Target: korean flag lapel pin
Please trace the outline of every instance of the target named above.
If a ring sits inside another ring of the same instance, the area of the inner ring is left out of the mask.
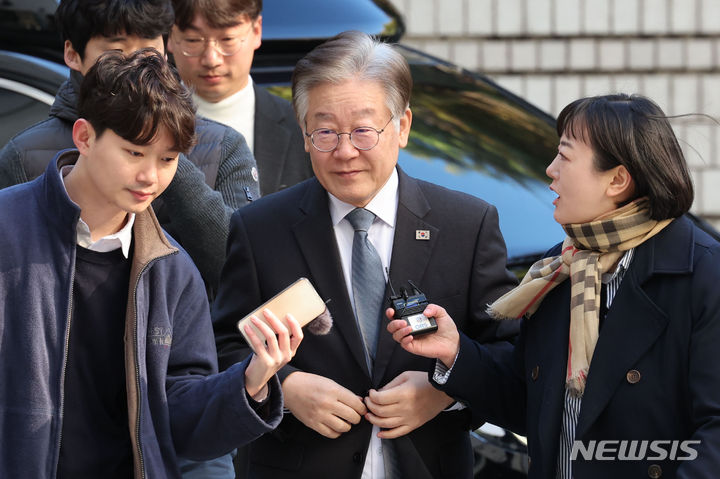
[[[416,230],[415,233],[415,239],[418,240],[429,240],[430,238],[430,230]]]

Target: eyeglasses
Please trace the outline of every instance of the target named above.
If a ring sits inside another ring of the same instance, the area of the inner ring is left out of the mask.
[[[372,127],[366,126],[357,127],[350,132],[337,132],[331,129],[323,128],[316,129],[309,133],[305,131],[305,135],[311,139],[311,143],[318,151],[325,152],[329,152],[335,150],[339,144],[341,135],[348,135],[350,143],[357,149],[365,151],[373,149],[377,145],[379,141],[380,134],[384,132],[390,122],[394,119],[392,115],[382,129],[378,130]]]
[[[185,36],[180,38],[177,42],[179,44],[181,53],[187,57],[197,57],[202,56],[208,46],[212,46],[219,53],[224,56],[231,56],[237,53],[241,48],[243,44],[247,39],[253,27],[251,24],[250,29],[244,37],[236,36],[228,36],[218,39],[214,39],[196,36]]]

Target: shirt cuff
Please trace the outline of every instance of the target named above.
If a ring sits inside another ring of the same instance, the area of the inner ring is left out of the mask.
[[[435,371],[433,375],[433,381],[440,385],[444,385],[448,380],[453,367],[457,359],[457,354],[453,361],[453,365],[448,369],[443,362],[439,360],[436,360]],[[456,401],[455,402],[442,411],[445,412],[465,409],[466,405],[460,402]]]
[[[447,367],[443,362],[436,358],[435,371],[433,375],[433,379],[437,384],[442,385],[446,384],[452,370],[457,359],[459,352],[456,355],[450,368]]]

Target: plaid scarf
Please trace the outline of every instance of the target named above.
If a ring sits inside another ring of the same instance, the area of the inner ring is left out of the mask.
[[[571,282],[569,344],[566,385],[575,396],[582,396],[590,364],[598,338],[601,285],[602,274],[614,268],[624,252],[639,245],[659,232],[673,220],[669,219],[660,221],[652,220],[649,215],[647,198],[640,198],[627,205],[603,215],[588,223],[563,225],[567,235],[563,243],[561,255],[542,259],[531,266],[519,286],[505,294],[488,307],[488,314],[497,319],[516,319],[533,314],[549,291],[569,277]]]

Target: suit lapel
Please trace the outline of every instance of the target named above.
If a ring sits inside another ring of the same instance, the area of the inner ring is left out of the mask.
[[[284,113],[277,108],[270,97],[270,93],[263,88],[253,84],[255,95],[254,157],[258,166],[260,179],[260,187],[262,195],[278,190],[285,166],[285,159],[291,134],[281,123]]]
[[[430,206],[418,185],[416,180],[406,175],[398,167],[399,183],[399,198],[390,269],[390,279],[397,291],[401,286],[406,286],[409,279],[421,288],[427,266],[440,231],[437,227],[428,223],[423,219],[430,210]],[[387,322],[383,314],[381,324],[377,352],[373,370],[373,382],[378,383],[382,378],[395,348],[399,346],[385,328]],[[417,230],[430,231],[429,240],[415,240]],[[388,289],[385,295],[390,295]]]
[[[327,193],[315,178],[311,182],[299,207],[305,216],[291,228],[307,263],[315,286],[323,299],[330,300],[328,307],[334,319],[333,324],[345,339],[349,349],[363,371],[367,371],[364,347],[347,292],[337,245],[329,212]]]

